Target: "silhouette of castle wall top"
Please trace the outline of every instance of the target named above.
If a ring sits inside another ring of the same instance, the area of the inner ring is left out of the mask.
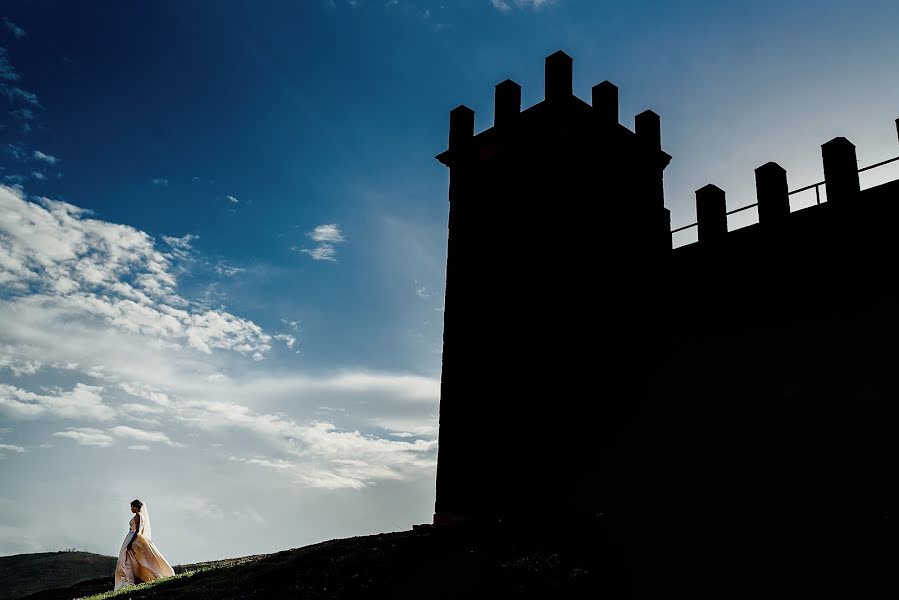
[[[633,131],[618,122],[617,88],[607,80],[593,87],[590,104],[572,94],[572,59],[561,51],[545,58],[545,100],[522,111],[520,85],[508,80],[497,85],[493,126],[475,135],[475,114],[463,105],[450,112],[449,147],[436,158],[450,169],[447,274],[435,523],[593,518],[597,515],[654,515],[652,523],[690,523],[691,534],[713,544],[720,519],[739,512],[745,533],[801,507],[803,514],[822,514],[861,502],[870,508],[895,499],[883,480],[896,450],[888,423],[896,424],[895,354],[878,351],[895,345],[899,329],[899,304],[892,280],[897,252],[895,225],[899,220],[899,180],[861,191],[853,144],[841,137],[822,145],[827,202],[791,213],[786,171],[774,162],[756,168],[759,224],[728,233],[724,190],[710,184],[696,191],[699,242],[673,250],[669,212],[664,205],[663,174],[672,157],[662,149],[660,117],[649,109],[635,117]]]

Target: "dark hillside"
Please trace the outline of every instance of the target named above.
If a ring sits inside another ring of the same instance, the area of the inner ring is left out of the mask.
[[[41,590],[68,586],[80,581],[106,575],[112,575],[117,558],[85,552],[66,552],[23,554],[0,557],[0,600],[7,600],[20,597]]]
[[[253,561],[222,569],[214,569],[127,593],[129,599],[154,598],[228,599],[233,598],[391,598],[395,599],[450,598],[537,598],[594,597],[598,591],[609,593],[608,597],[626,597],[626,573],[602,546],[587,538],[575,543],[549,535],[538,536],[496,531],[421,528],[411,531],[335,540],[265,556]],[[90,583],[92,589],[73,587],[30,596],[27,600],[63,600],[111,589],[111,578]]]

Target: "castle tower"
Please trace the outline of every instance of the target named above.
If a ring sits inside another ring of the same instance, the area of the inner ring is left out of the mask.
[[[633,131],[618,122],[618,89],[606,80],[592,89],[591,105],[572,94],[572,59],[560,50],[545,59],[545,99],[522,112],[520,85],[507,79],[496,86],[494,126],[475,135],[475,112],[462,105],[450,112],[449,148],[436,158],[450,169],[448,257],[435,521],[555,518],[560,511],[591,512],[602,493],[591,474],[600,468],[603,443],[640,367],[639,344],[658,308],[652,301],[653,273],[671,250],[670,215],[664,205],[663,172],[672,157],[661,150],[660,117],[649,110],[636,116]]]

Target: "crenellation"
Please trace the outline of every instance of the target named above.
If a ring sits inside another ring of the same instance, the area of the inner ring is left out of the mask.
[[[634,130],[639,141],[648,148],[655,149],[661,149],[661,119],[659,115],[651,110],[646,110],[635,116],[634,121],[635,126]]]
[[[475,114],[473,110],[464,105],[460,105],[450,112],[449,148],[455,148],[469,140],[473,137],[475,124]]]
[[[545,99],[548,101],[565,100],[569,98],[573,95],[573,58],[560,50],[545,59]]]
[[[618,87],[606,80],[592,87],[592,106],[600,122],[607,125],[619,124],[619,110]]]
[[[517,121],[521,111],[521,86],[510,79],[508,79],[495,86],[495,103],[494,126],[500,128],[512,125]]]
[[[727,224],[725,191],[711,183],[695,191],[698,233],[699,244],[711,244],[719,242],[728,234]]]
[[[860,191],[860,186],[855,146],[846,137],[836,137],[821,146],[828,202],[839,204],[855,201]]]
[[[782,222],[790,215],[789,195],[786,170],[775,162],[769,162],[755,169],[755,177],[759,219],[760,223],[767,224],[773,224]]]

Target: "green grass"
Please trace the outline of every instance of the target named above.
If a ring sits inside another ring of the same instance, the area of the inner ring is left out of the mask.
[[[127,586],[114,591],[110,591],[81,598],[74,600],[103,600],[127,595],[139,590],[144,590],[155,586],[161,583],[190,577],[197,573],[221,568],[226,565],[214,565],[181,572],[171,577],[166,577],[134,586]]]
[[[256,561],[266,555],[254,555],[233,559],[228,559],[185,565],[177,565],[173,568],[178,572],[174,576],[163,578],[133,586],[128,586],[115,591],[109,591],[79,598],[75,600],[104,600],[108,598],[114,598],[151,588],[163,583],[188,578],[196,574],[207,571],[222,569]]]

